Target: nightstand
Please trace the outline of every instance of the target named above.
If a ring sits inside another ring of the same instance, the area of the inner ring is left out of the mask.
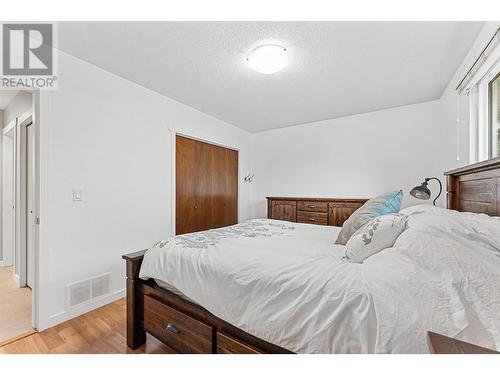
[[[434,354],[500,354],[500,353],[490,349],[482,347],[462,341],[446,336],[432,332],[427,332],[427,340],[430,351]]]

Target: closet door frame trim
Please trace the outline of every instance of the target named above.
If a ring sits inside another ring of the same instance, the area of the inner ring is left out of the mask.
[[[178,136],[187,138],[212,145],[217,146],[236,151],[238,152],[237,179],[237,215],[238,223],[240,220],[240,170],[240,149],[235,147],[198,137],[189,133],[180,131],[173,128],[169,128],[171,135],[171,190],[171,234],[173,237],[176,233],[176,145],[177,147],[176,138]]]

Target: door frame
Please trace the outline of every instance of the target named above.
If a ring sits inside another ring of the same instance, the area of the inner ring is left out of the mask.
[[[39,211],[40,178],[39,173],[40,168],[39,157],[39,124],[35,115],[35,111],[39,102],[39,92],[33,92],[32,97],[33,101],[32,110],[17,117],[15,124],[9,126],[4,129],[4,133],[9,131],[14,130],[14,195],[15,209],[13,214],[14,218],[14,266],[19,271],[18,275],[14,277],[18,287],[25,286],[27,277],[26,260],[26,210],[23,210],[26,204],[26,194],[21,194],[21,192],[26,190],[26,174],[22,179],[22,163],[21,158],[24,152],[24,159],[26,159],[26,137],[24,136],[28,125],[34,126],[33,131],[34,153],[34,179],[33,194],[34,216],[36,220],[33,230],[33,279],[31,313],[33,329],[37,329],[39,325],[39,308],[38,303],[39,289],[39,232],[38,228],[39,220]],[[19,264],[15,264],[19,253]]]
[[[16,253],[18,253],[19,265],[17,269],[19,278],[19,287],[27,287],[27,217],[26,213],[27,199],[27,173],[26,169],[27,165],[26,157],[27,141],[27,133],[26,128],[30,125],[34,126],[33,121],[33,116],[30,112],[18,118],[17,134],[16,161],[16,237]]]
[[[25,177],[26,181],[25,198],[25,209],[23,212],[25,216],[26,242],[26,285],[32,289],[34,288],[34,266],[35,256],[34,252],[35,244],[35,227],[36,223],[35,214],[35,188],[36,184],[35,173],[35,127],[31,117],[31,122],[25,126],[26,145],[25,154]],[[31,254],[28,240],[31,235]],[[31,284],[30,281],[30,259],[31,261]],[[31,198],[31,211],[29,210],[30,196]],[[29,183],[31,179],[31,187]]]
[[[32,111],[24,114],[18,117],[17,133],[18,137],[17,145],[18,147],[18,164],[16,180],[18,182],[16,190],[16,200],[17,204],[16,209],[16,225],[19,224],[18,230],[19,238],[16,238],[16,251],[19,251],[21,260],[20,269],[20,281],[26,287],[27,277],[27,222],[26,207],[27,203],[26,170],[26,126],[33,126],[34,165],[33,208],[33,217],[37,219],[32,228],[33,244],[33,275],[32,298],[32,327],[38,329],[38,305],[39,283],[39,243],[38,239],[39,209],[39,185],[40,181],[39,174],[39,125],[36,119],[35,112],[35,107],[36,103],[35,98],[36,92],[32,92],[33,102]],[[24,194],[20,193],[24,190]]]
[[[169,128],[171,135],[171,208],[171,236],[175,236],[176,232],[176,137],[180,136],[213,145],[233,150],[238,152],[238,164],[237,179],[238,183],[237,196],[237,214],[238,222],[240,222],[240,172],[240,149],[236,147],[231,146],[196,136],[193,135],[188,132],[180,131],[174,128]]]

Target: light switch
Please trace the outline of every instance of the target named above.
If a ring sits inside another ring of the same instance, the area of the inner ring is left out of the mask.
[[[73,195],[73,201],[82,201],[82,191],[79,189],[75,189],[72,191]]]

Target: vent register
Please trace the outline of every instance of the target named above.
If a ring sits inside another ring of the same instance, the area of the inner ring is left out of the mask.
[[[66,303],[67,308],[70,308],[103,296],[109,294],[111,290],[111,273],[107,273],[93,278],[80,281],[69,284],[67,284]]]

